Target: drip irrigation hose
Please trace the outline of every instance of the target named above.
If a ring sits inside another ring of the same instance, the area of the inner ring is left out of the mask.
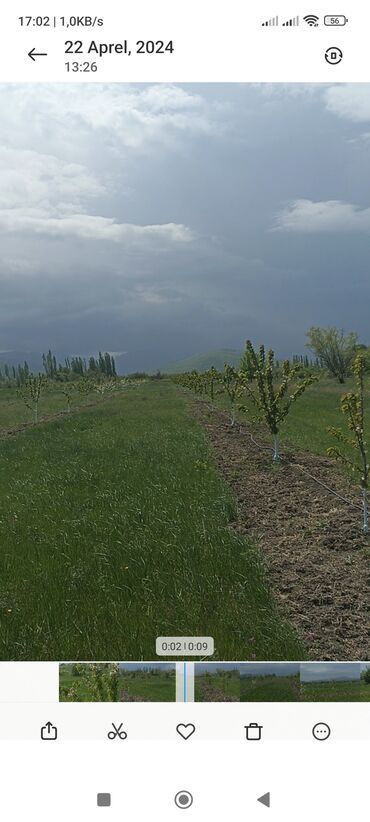
[[[346,498],[308,472],[306,468],[299,463],[289,462],[290,465],[299,469],[314,482],[348,505],[359,510],[362,510],[362,506]],[[271,448],[268,446],[259,444],[254,438],[253,436],[246,428],[239,425],[239,434],[246,433],[254,444],[259,450],[267,451],[271,454]],[[216,411],[226,417],[227,412],[222,409],[217,408],[217,406],[211,405],[204,403],[209,410]]]

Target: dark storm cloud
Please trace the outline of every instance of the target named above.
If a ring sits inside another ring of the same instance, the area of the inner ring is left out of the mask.
[[[246,85],[140,86],[85,86],[1,86],[0,91],[0,213],[1,349],[42,349],[51,346],[61,351],[126,350],[129,366],[153,368],[203,349],[240,347],[247,336],[272,345],[280,356],[304,351],[305,329],[314,324],[332,324],[355,330],[368,343],[367,305],[370,294],[368,271],[370,223],[369,166],[370,144],[370,95],[368,86],[250,86]]]

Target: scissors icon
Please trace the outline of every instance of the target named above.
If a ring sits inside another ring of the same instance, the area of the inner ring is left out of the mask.
[[[117,727],[113,722],[112,725],[113,730],[108,732],[107,737],[108,735],[108,739],[112,740],[118,737],[119,737],[120,740],[124,740],[127,738],[127,734],[125,731],[121,730],[123,726],[123,722]]]

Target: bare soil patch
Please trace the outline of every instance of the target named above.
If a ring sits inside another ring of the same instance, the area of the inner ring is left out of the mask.
[[[370,538],[362,534],[359,492],[338,471],[337,467],[330,459],[306,453],[290,452],[286,449],[280,466],[273,466],[268,440],[249,425],[242,424],[231,427],[224,412],[209,407],[202,401],[190,400],[190,410],[203,427],[212,444],[218,470],[231,488],[238,507],[237,521],[230,526],[238,533],[257,539],[265,559],[268,577],[281,611],[287,616],[306,646],[308,658],[318,660],[370,660]],[[351,501],[351,506],[332,494],[309,477],[299,466],[320,481]]]
[[[206,702],[238,702],[240,701],[238,697],[230,694],[225,694],[221,689],[216,687],[210,683],[200,682],[201,701]]]

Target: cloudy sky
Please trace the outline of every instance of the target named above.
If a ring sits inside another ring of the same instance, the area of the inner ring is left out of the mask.
[[[1,285],[0,350],[54,350],[65,353],[90,353],[100,349],[126,353],[128,368],[160,366],[175,359],[216,348],[240,348],[247,337],[272,345],[280,356],[304,352],[305,331],[311,324],[334,325],[359,332],[364,342],[370,342],[368,323],[370,226],[370,86],[364,84],[327,86],[171,85],[0,85],[0,271]]]
[[[241,675],[245,677],[270,676],[293,676],[300,673],[300,663],[289,663],[283,662],[281,663],[246,663],[240,666]]]
[[[361,671],[361,667],[360,663],[301,663],[301,682],[330,681],[336,680],[339,681],[349,680],[347,681],[359,680]]]

